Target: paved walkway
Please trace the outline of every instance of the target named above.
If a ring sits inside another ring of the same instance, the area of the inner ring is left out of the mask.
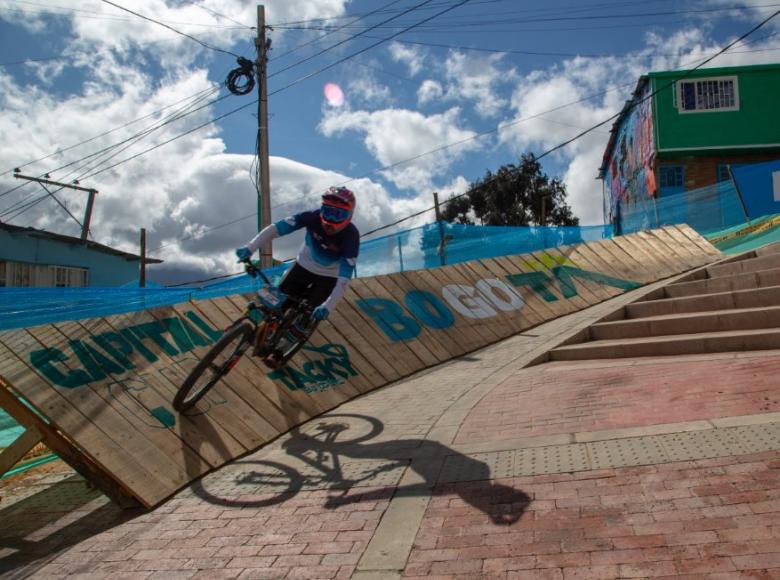
[[[307,424],[262,449],[211,474],[153,511],[120,511],[74,476],[11,505],[0,503],[0,572],[8,577],[159,578],[333,578],[384,579],[410,577],[556,579],[677,577],[690,578],[780,578],[780,352],[551,364],[524,368],[546,351],[618,305],[613,301],[547,324],[355,400]],[[625,303],[652,286],[617,299]]]

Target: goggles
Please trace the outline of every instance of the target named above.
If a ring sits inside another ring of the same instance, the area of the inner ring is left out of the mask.
[[[330,205],[323,205],[320,212],[321,216],[325,221],[333,223],[340,223],[349,219],[352,212],[346,209]]]

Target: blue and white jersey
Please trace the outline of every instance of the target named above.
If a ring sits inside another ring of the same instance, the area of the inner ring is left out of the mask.
[[[355,225],[351,223],[345,228],[332,236],[328,235],[323,229],[320,218],[319,209],[300,213],[279,221],[275,223],[279,236],[283,236],[301,228],[306,228],[306,236],[305,241],[296,258],[297,263],[314,274],[331,277],[351,278],[355,268],[359,251],[360,235]]]

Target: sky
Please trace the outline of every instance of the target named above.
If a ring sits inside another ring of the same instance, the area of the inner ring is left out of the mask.
[[[433,221],[433,192],[442,200],[467,191],[471,183],[530,152],[538,156],[618,113],[642,76],[650,71],[694,68],[779,9],[771,0],[726,1],[617,0],[265,0],[264,11],[270,45],[267,86],[272,220],[318,207],[321,193],[332,184],[350,187],[358,198],[355,223],[363,233],[404,220],[363,239],[384,235]],[[167,285],[237,272],[233,251],[257,232],[256,147],[258,120],[257,89],[245,96],[230,94],[224,81],[241,56],[254,60],[258,5],[239,0],[0,0],[0,220],[78,237],[86,201],[84,192],[50,187],[59,203],[36,184],[14,179],[13,170],[98,190],[90,230],[94,241],[137,254],[141,227],[146,229],[148,255],[165,261],[148,269],[149,279]],[[602,224],[602,187],[596,176],[609,135],[611,121],[541,159],[544,172],[565,182],[570,206],[583,224]],[[705,67],[780,62],[780,19],[776,17]],[[301,242],[300,232],[273,242],[276,259],[291,259]]]

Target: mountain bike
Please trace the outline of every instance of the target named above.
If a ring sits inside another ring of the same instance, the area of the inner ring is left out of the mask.
[[[266,366],[275,370],[283,367],[308,340],[315,330],[319,321],[311,319],[312,307],[307,299],[283,295],[255,263],[248,260],[243,262],[247,273],[254,278],[261,277],[266,284],[257,291],[259,301],[250,301],[244,314],[227,328],[220,338],[191,371],[180,387],[173,401],[173,408],[180,412],[191,409],[217,382],[228,374],[251,347],[253,356],[260,357]]]

